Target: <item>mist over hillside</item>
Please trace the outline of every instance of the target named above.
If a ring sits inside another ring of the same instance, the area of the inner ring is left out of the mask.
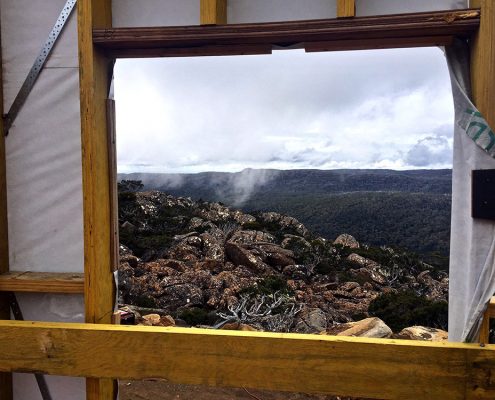
[[[445,264],[449,249],[451,197],[451,170],[413,170],[407,171],[377,170],[297,170],[246,169],[237,173],[217,172],[206,172],[194,174],[168,174],[146,173],[119,174],[118,180],[142,180],[145,190],[159,190],[173,195],[190,197],[195,200],[215,201],[247,211],[274,211],[294,216],[311,229],[323,236],[332,239],[344,231],[364,242],[374,245],[395,245],[435,257],[438,252],[440,263]]]

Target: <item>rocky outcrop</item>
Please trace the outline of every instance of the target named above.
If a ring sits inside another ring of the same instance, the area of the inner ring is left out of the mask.
[[[184,320],[190,324],[219,324],[224,314],[231,319],[228,323],[246,324],[246,314],[258,315],[255,304],[275,304],[274,295],[284,299],[282,304],[265,310],[266,314],[257,322],[256,329],[317,333],[321,331],[341,333],[331,329],[341,329],[349,334],[389,335],[387,330],[375,319],[369,319],[368,309],[371,302],[381,294],[411,290],[433,300],[447,300],[448,278],[435,276],[425,264],[418,264],[419,274],[408,265],[397,264],[400,254],[390,249],[382,250],[362,246],[350,235],[342,234],[333,242],[313,234],[296,219],[273,212],[246,214],[217,203],[195,202],[190,199],[178,198],[157,192],[134,194],[121,203],[120,216],[121,224],[127,221],[126,230],[121,237],[119,277],[119,303],[161,310],[160,316],[170,315],[178,321]],[[154,325],[156,317],[149,317],[140,323]],[[357,325],[338,325],[364,319]],[[379,262],[372,259],[376,253],[380,255]]]

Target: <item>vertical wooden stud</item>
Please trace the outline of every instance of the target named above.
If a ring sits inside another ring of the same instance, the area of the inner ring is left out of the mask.
[[[474,103],[483,115],[491,127],[495,129],[495,29],[495,2],[492,0],[475,0],[471,2],[471,7],[481,7],[481,16],[480,27],[478,32],[473,39],[472,46],[471,68],[473,96]]]
[[[200,0],[200,25],[218,25],[227,23],[227,0]]]
[[[9,268],[8,224],[7,201],[6,165],[5,138],[3,128],[3,121],[0,117],[0,273],[8,272]],[[13,396],[12,387],[12,374],[8,373],[0,373],[0,400],[12,400]],[[8,299],[4,293],[0,293],[0,320],[10,319],[10,309]],[[3,116],[3,88],[2,59],[0,53],[0,111]]]
[[[113,314],[115,290],[112,268],[112,263],[114,251],[112,247],[115,243],[112,233],[112,220],[111,171],[112,165],[109,159],[110,152],[107,128],[107,102],[114,60],[109,59],[93,45],[92,28],[104,28],[111,27],[111,0],[80,0],[78,4],[78,23],[80,79],[81,127],[83,178],[84,241],[85,289],[85,318],[87,323],[111,323]],[[116,382],[108,379],[86,379],[87,400],[110,400],[116,398]]]
[[[355,0],[337,0],[337,17],[340,18],[354,17],[355,15]]]

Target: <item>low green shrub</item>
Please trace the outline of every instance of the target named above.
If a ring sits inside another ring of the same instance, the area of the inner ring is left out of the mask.
[[[448,306],[447,302],[441,301],[432,301],[423,296],[418,295],[412,291],[402,291],[402,292],[382,294],[373,300],[370,304],[368,311],[370,315],[382,319],[394,332],[398,332],[404,328],[416,325],[443,329],[447,329],[448,315]]]
[[[195,307],[187,308],[179,312],[177,316],[191,326],[204,325],[213,325],[217,318],[215,313],[201,308]]]

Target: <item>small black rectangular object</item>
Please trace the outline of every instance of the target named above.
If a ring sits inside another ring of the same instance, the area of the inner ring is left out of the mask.
[[[495,169],[488,170],[472,170],[472,217],[474,218],[495,220]]]

